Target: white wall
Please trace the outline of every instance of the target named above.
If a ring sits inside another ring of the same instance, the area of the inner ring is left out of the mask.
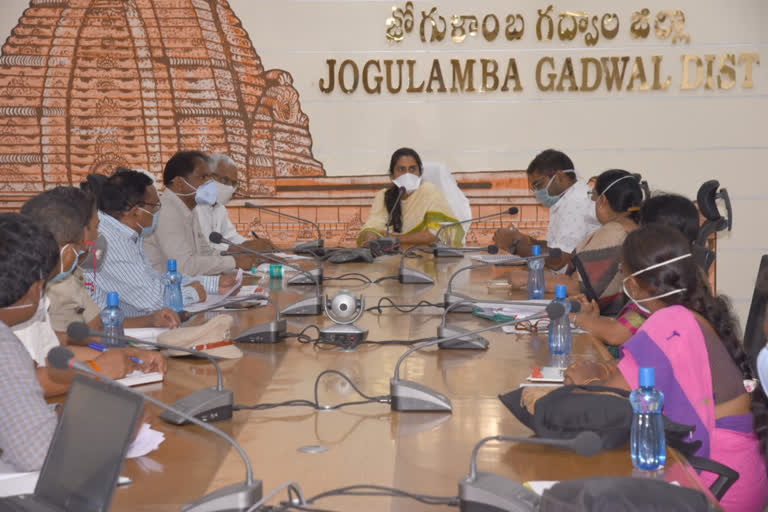
[[[768,139],[765,126],[768,113],[768,62],[753,65],[754,88],[743,88],[744,66],[736,66],[737,83],[731,90],[680,90],[682,54],[759,53],[762,61],[766,59],[768,3],[763,0],[691,0],[628,2],[585,0],[554,3],[555,10],[586,10],[590,15],[617,12],[621,21],[620,33],[613,41],[600,40],[594,48],[585,46],[583,36],[569,42],[536,40],[536,10],[547,6],[548,2],[487,0],[415,2],[416,29],[400,44],[386,43],[384,23],[394,5],[402,7],[404,2],[389,0],[230,0],[230,5],[242,21],[266,69],[281,68],[292,73],[302,107],[310,119],[314,154],[331,176],[383,173],[392,149],[406,144],[417,148],[426,160],[443,161],[456,171],[522,169],[539,150],[552,146],[568,152],[585,178],[613,166],[643,173],[653,188],[693,196],[703,180],[717,178],[734,199],[735,230],[718,239],[718,290],[731,296],[739,315],[745,319],[759,256],[768,251],[768,233],[762,221],[768,208]],[[353,94],[320,92],[318,81],[327,74],[326,59],[353,59],[361,66],[368,59],[416,59],[419,80],[426,78],[433,58],[442,60],[445,80],[450,82],[450,58],[493,58],[503,63],[515,57],[524,90],[519,92],[369,95],[360,90]],[[552,55],[559,63],[565,58],[616,56],[643,56],[649,76],[651,55],[663,55],[663,73],[673,78],[668,91],[607,92],[604,87],[594,92],[542,92],[536,87],[535,70],[539,58]],[[523,14],[527,23],[523,40],[510,42],[502,37],[491,44],[479,37],[457,44],[448,38],[441,43],[422,43],[418,38],[419,12],[438,5],[440,15],[494,13],[501,18],[515,11]],[[645,6],[654,14],[661,9],[682,9],[691,44],[671,44],[652,35],[641,41],[629,37],[630,13]],[[4,0],[0,6],[0,38],[7,34],[28,2],[20,0]]]

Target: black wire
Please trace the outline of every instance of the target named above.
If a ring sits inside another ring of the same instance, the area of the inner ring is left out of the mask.
[[[431,341],[438,339],[435,337],[424,338],[411,340],[397,340],[375,341],[371,340],[362,342],[361,344],[382,345],[390,345],[409,346],[424,342]]]
[[[373,282],[370,278],[360,273],[348,273],[337,276],[328,276],[323,278],[324,281],[357,281],[369,284]]]
[[[379,314],[383,313],[382,308],[393,308],[402,313],[409,313],[421,307],[428,307],[445,308],[445,303],[432,303],[423,299],[417,305],[401,305],[395,304],[393,300],[389,297],[381,297],[378,301],[377,305],[366,308],[365,312],[377,311]],[[385,301],[390,303],[390,305],[381,305]]]
[[[391,395],[369,396],[362,392],[349,377],[337,370],[325,370],[317,376],[314,386],[314,402],[306,399],[298,399],[275,403],[268,403],[252,405],[247,405],[237,404],[233,405],[233,410],[266,410],[281,407],[311,407],[316,410],[336,410],[349,406],[366,404],[371,403],[391,403]],[[356,393],[366,400],[359,401],[345,402],[333,405],[320,405],[318,395],[318,390],[320,379],[327,374],[335,374],[341,377],[349,383]]]
[[[411,493],[399,489],[375,485],[353,485],[324,492],[306,500],[306,504],[311,504],[320,499],[333,496],[387,496],[400,497],[412,499],[424,504],[433,505],[458,506],[459,502],[458,497],[445,497],[425,495]]]

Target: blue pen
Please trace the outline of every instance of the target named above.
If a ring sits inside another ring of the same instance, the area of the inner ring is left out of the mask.
[[[100,352],[105,352],[107,349],[102,345],[98,343],[90,343],[89,342],[88,347],[94,350],[96,350]],[[140,365],[144,365],[145,364],[141,359],[130,356],[129,355],[129,359],[134,362]]]

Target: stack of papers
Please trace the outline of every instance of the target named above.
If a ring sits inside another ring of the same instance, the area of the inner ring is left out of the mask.
[[[168,328],[160,328],[151,327],[147,328],[128,328],[124,329],[124,334],[126,336],[153,343],[157,342],[157,337],[164,332],[168,330]],[[140,348],[147,349],[155,349],[156,347],[149,345],[145,345]]]
[[[163,374],[159,372],[149,372],[145,373],[140,370],[136,370],[121,379],[118,379],[117,382],[126,387],[131,387],[158,382],[162,382],[164,378]]]

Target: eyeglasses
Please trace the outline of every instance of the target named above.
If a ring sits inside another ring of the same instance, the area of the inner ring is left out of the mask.
[[[537,333],[539,330],[544,331],[548,328],[549,324],[549,320],[541,319],[543,320],[537,320],[533,322],[529,321],[524,321],[519,323],[515,325],[515,330],[531,333]]]
[[[212,175],[213,179],[218,182],[224,185],[232,186],[233,188],[237,188],[238,183],[238,179],[232,179],[225,176],[217,175]]]
[[[545,186],[551,178],[557,171],[551,171],[543,177],[537,180],[530,186],[530,190],[534,192],[540,189]]]
[[[152,203],[146,202],[141,201],[136,204],[137,206],[142,205],[146,206],[154,212],[156,212],[160,210],[162,206],[162,205],[159,201],[157,202]]]

